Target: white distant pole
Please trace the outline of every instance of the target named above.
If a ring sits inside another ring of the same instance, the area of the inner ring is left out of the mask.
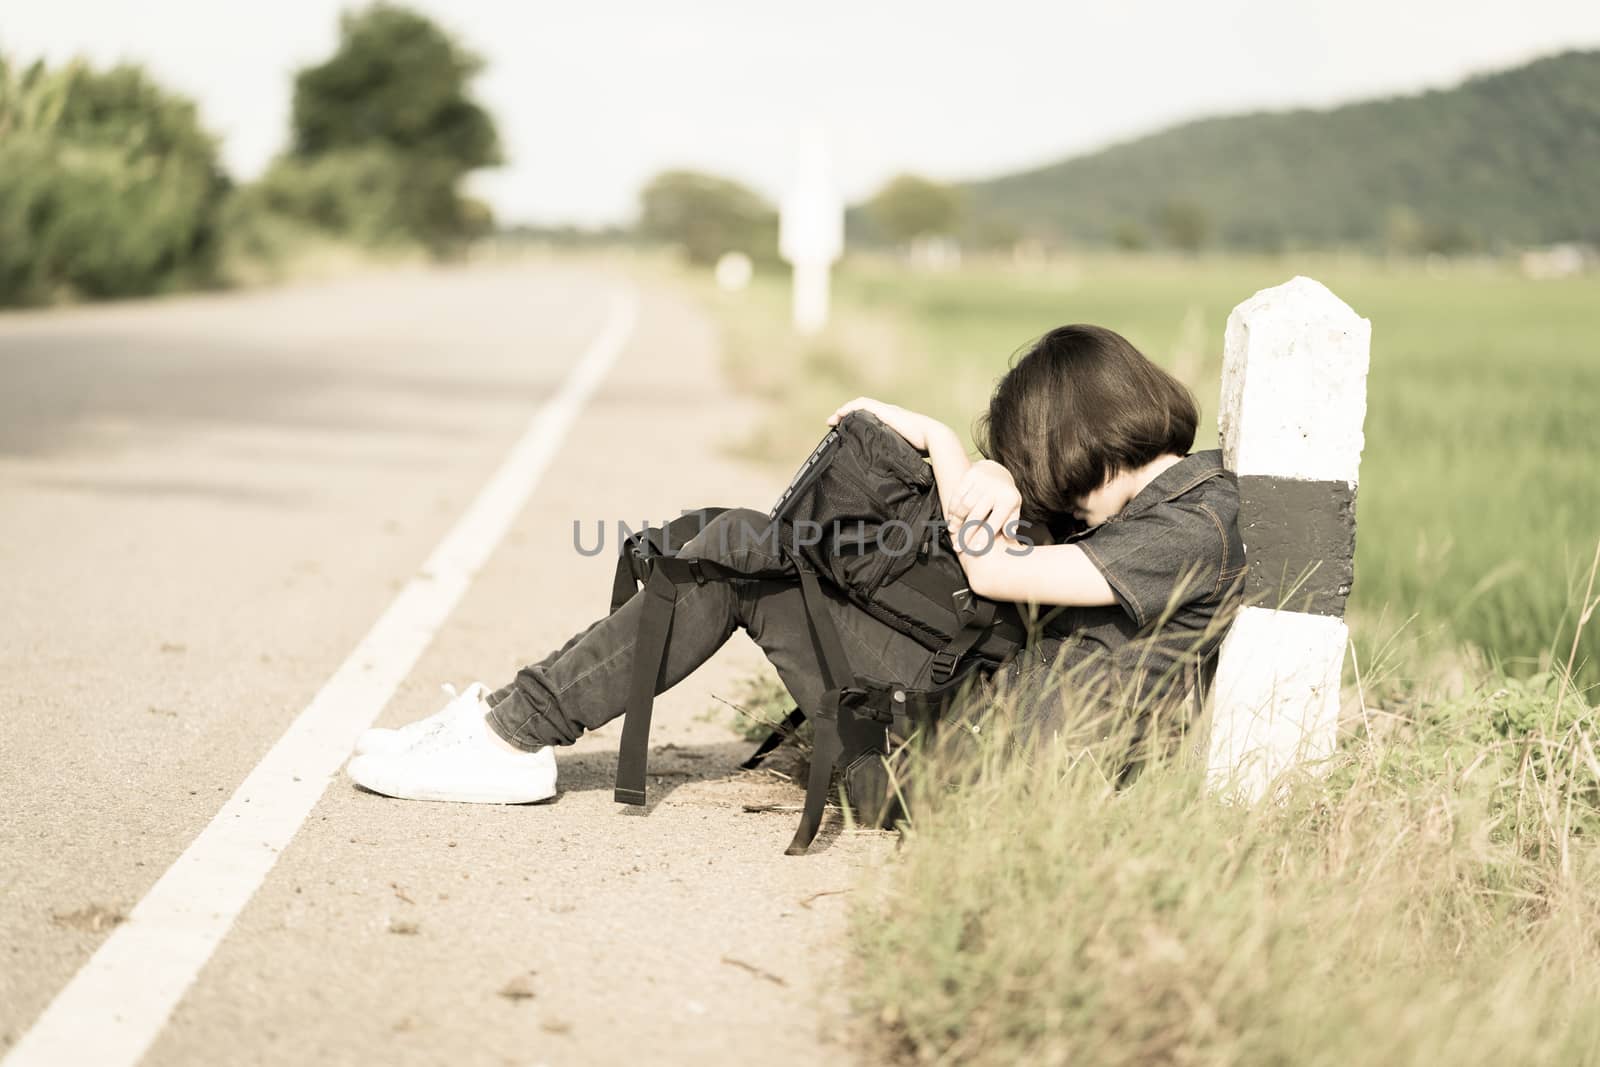
[[[1355,499],[1362,448],[1371,325],[1319,282],[1297,276],[1285,284],[1259,292],[1233,310],[1227,322],[1219,420],[1225,466],[1237,474],[1240,494],[1239,522],[1248,564],[1246,602],[1221,645],[1215,682],[1208,772],[1214,786],[1248,799],[1263,797],[1276,777],[1299,762],[1325,758],[1334,752],[1339,718],[1341,671],[1349,638],[1342,614],[1354,577]]]
[[[795,330],[803,334],[815,334],[827,325],[830,308],[830,263],[819,260],[801,260],[793,262],[792,279],[792,319]]]
[[[814,334],[826,325],[829,315],[830,266],[842,254],[844,233],[844,206],[833,184],[827,148],[819,137],[808,142],[781,207],[779,240],[780,254],[791,264],[793,281],[792,308],[794,329],[801,334]]]

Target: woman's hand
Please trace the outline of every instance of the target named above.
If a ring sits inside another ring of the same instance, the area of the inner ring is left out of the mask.
[[[962,477],[952,500],[945,509],[951,535],[959,552],[965,540],[973,549],[984,551],[996,543],[1007,539],[1009,532],[1020,518],[1021,498],[1011,474],[1001,464],[985,459],[972,464]],[[977,531],[977,524],[987,528],[987,534]]]
[[[837,408],[827,419],[828,426],[836,425],[847,413],[856,410],[865,410],[878,417],[884,424],[898,433],[913,447],[920,451],[926,451],[928,447],[928,429],[937,422],[929,417],[898,406],[866,397],[858,397]]]

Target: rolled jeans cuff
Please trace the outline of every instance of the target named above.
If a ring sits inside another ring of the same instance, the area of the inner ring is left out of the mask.
[[[491,709],[485,719],[497,735],[510,744],[522,750],[532,752],[551,745],[569,745],[576,738],[562,738],[557,728],[511,685],[497,691],[487,699]]]

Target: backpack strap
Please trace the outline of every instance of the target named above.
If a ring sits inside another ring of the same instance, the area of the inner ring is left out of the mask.
[[[819,829],[836,765],[842,752],[842,745],[837,726],[839,713],[840,689],[831,689],[824,693],[815,721],[816,726],[806,796],[799,825],[791,842],[785,851],[786,855],[804,855]]]
[[[655,567],[642,590],[645,598],[635,642],[633,669],[620,748],[614,798],[616,802],[643,806],[646,802],[645,784],[649,733],[655,690],[675,607],[677,587],[663,568]]]
[[[854,683],[855,677],[843,644],[834,625],[815,571],[802,567],[800,571],[802,593],[810,628],[819,646],[826,689],[814,720],[814,745],[805,801],[800,822],[794,837],[786,850],[786,855],[800,855],[806,852],[820,826],[835,766],[843,749],[838,729],[839,703],[842,690]]]
[[[931,676],[935,685],[943,685],[951,679],[960,661],[989,631],[995,620],[995,602],[972,595],[969,590],[963,589],[954,594],[958,615],[965,617],[962,627],[946,646],[934,654]]]
[[[640,556],[631,544],[625,543],[618,557],[613,583],[610,607],[610,613],[614,613],[638,591],[640,583],[648,577],[646,566]]]
[[[922,566],[912,566],[896,579],[896,583],[914,591],[933,604],[954,611],[959,619],[972,609],[963,606],[963,599],[976,603],[987,602],[992,610],[992,633],[1013,647],[1021,647],[1027,643],[1030,628],[1016,603],[977,597],[969,591],[959,590],[952,594],[948,579],[930,568]]]
[[[629,587],[640,573],[644,574],[643,599],[634,647],[632,673],[620,746],[614,798],[617,803],[645,805],[649,734],[655,697],[679,589],[687,585],[746,578],[793,577],[792,569],[764,568],[746,571],[716,560],[672,554],[708,521],[726,509],[710,508],[684,515],[663,527],[647,529],[629,539],[613,587],[613,610],[637,595]]]
[[[652,561],[662,556],[675,555],[681,547],[703,530],[707,523],[728,509],[721,507],[710,507],[688,512],[662,526],[654,527],[648,526],[626,538],[620,549],[614,577],[610,611],[614,614],[648,578]]]

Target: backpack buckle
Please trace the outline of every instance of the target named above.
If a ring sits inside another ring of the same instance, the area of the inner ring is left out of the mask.
[[[636,580],[642,583],[647,580],[651,569],[651,546],[641,538],[637,540],[631,540],[628,546],[629,567]]]
[[[954,673],[959,660],[959,655],[947,648],[936,651],[933,656],[932,680],[937,684],[942,685],[950,680]]]
[[[971,619],[977,610],[977,604],[975,596],[969,588],[964,587],[955,591],[951,594],[956,614],[960,622],[965,623]]]

